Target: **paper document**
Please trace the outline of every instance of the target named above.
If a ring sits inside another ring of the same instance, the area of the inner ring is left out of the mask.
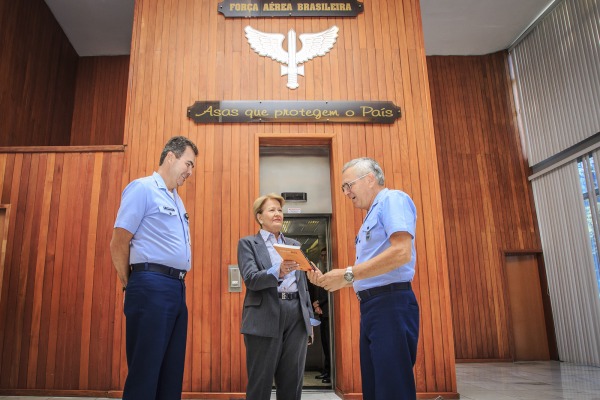
[[[277,244],[277,243],[272,245],[282,258],[284,260],[289,260],[297,262],[299,265],[299,269],[305,271],[312,271],[313,269],[309,261],[302,251],[299,246],[294,246],[281,244]]]

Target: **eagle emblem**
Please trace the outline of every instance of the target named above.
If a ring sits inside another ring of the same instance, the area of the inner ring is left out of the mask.
[[[318,33],[304,34],[299,35],[299,39],[302,44],[302,49],[296,53],[296,33],[292,28],[288,33],[287,42],[288,52],[284,50],[282,45],[285,38],[284,34],[274,33],[265,33],[248,26],[245,29],[247,39],[252,49],[260,55],[271,58],[276,61],[285,65],[281,65],[281,76],[288,75],[288,82],[286,86],[291,89],[295,89],[299,87],[298,82],[298,75],[304,76],[304,63],[318,56],[323,56],[332,49],[336,41],[338,34],[338,27],[334,26],[324,31]]]

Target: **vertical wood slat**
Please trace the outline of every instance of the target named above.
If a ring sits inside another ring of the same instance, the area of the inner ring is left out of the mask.
[[[91,187],[88,226],[89,227],[87,237],[82,237],[87,240],[85,248],[87,252],[83,265],[85,272],[85,280],[83,284],[83,292],[80,353],[79,369],[78,373],[79,377],[78,388],[83,389],[89,389],[89,372],[90,344],[92,333],[91,327],[92,311],[92,303],[94,283],[94,275],[93,271],[96,257],[95,246],[97,238],[98,219],[97,219],[100,197],[101,168],[103,159],[102,154],[98,153],[94,155],[94,166],[91,174],[92,178]]]
[[[443,187],[442,205],[444,212],[453,322],[455,331],[454,344],[457,360],[488,359],[512,359],[509,339],[506,291],[504,287],[502,252],[508,250],[529,250],[541,248],[533,206],[531,189],[528,183],[526,161],[522,156],[521,145],[516,125],[514,106],[510,96],[510,82],[507,70],[507,53],[501,52],[492,55],[473,57],[428,57],[429,78],[433,108],[436,144],[441,183]]]

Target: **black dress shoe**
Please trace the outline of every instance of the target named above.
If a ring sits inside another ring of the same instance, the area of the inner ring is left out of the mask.
[[[323,380],[322,378],[322,383],[326,384],[330,384],[331,383],[331,379],[329,378],[324,378]]]
[[[315,379],[328,379],[330,377],[329,373],[323,373],[317,376],[315,376]]]

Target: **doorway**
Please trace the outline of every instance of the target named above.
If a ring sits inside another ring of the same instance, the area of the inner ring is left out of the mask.
[[[540,278],[538,259],[537,254],[507,254],[505,258],[507,286],[512,334],[513,338],[513,357],[515,361],[532,361],[549,360],[551,355],[551,344],[548,333],[552,326],[547,326],[543,294],[543,283]]]
[[[9,215],[10,205],[6,204],[0,204],[0,298],[2,298],[2,290],[4,278],[4,264],[5,260],[6,250],[8,235],[8,231]]]
[[[326,271],[331,269],[332,252],[330,247],[331,237],[330,223],[332,214],[331,168],[330,145],[329,138],[297,138],[301,141],[277,140],[272,143],[263,143],[259,140],[259,165],[258,178],[260,195],[271,193],[281,194],[286,200],[284,207],[284,223],[282,229],[284,235],[300,242],[302,249],[309,259]],[[320,326],[313,327],[314,341],[312,345],[308,346],[303,388],[308,389],[332,389],[334,380],[335,371],[333,350],[334,346],[333,305],[333,296],[325,293],[330,317],[320,323],[329,322],[329,327],[322,330]],[[323,343],[328,343],[329,367],[329,375],[327,379],[321,377],[326,361]],[[309,284],[312,303],[319,294],[319,288]],[[322,248],[326,250],[327,256],[323,262],[320,258]],[[325,332],[329,333],[329,342],[326,338]],[[309,139],[309,143],[302,142]]]
[[[320,326],[314,327],[314,340],[312,345],[308,346],[305,369],[303,389],[328,389],[332,387],[334,373],[333,352],[333,317],[333,297],[324,290],[309,283],[309,290],[312,302],[320,298],[321,304],[326,299],[321,315],[315,314],[315,318],[321,322]],[[310,260],[324,272],[331,270],[330,232],[330,215],[318,214],[301,216],[292,214],[286,214],[282,231],[287,238],[291,238],[299,242],[302,250]]]

